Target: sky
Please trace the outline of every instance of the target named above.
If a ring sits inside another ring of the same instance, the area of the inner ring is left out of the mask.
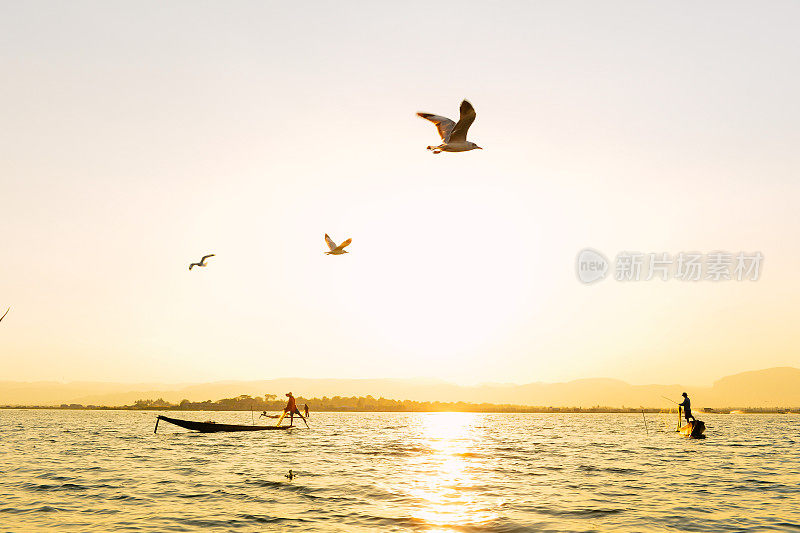
[[[772,366],[800,366],[796,304],[800,295],[800,179],[800,70],[799,4],[792,2],[484,2],[31,2],[0,2],[0,216],[0,308],[13,307],[0,326],[0,381],[207,381],[288,377],[422,377],[463,383],[559,381],[612,376],[633,383],[709,384],[723,375]],[[617,281],[612,277],[587,286],[576,279],[575,256],[588,246],[612,259],[620,252],[762,252],[764,259],[758,281]],[[456,117],[461,99],[469,98],[478,114],[468,136],[485,150],[434,155],[424,148],[439,141],[435,129],[417,110]],[[327,257],[323,235],[354,240],[347,255]],[[188,271],[188,263],[215,252],[207,268]]]

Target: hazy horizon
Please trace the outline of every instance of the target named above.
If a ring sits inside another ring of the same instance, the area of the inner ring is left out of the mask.
[[[169,402],[218,400],[246,395],[256,398],[275,393],[280,400],[286,391],[293,391],[297,397],[310,398],[335,397],[368,397],[398,400],[508,404],[533,406],[584,407],[600,405],[608,407],[639,406],[651,408],[673,406],[666,398],[680,399],[681,392],[688,392],[695,406],[730,407],[800,407],[800,368],[778,367],[722,376],[710,386],[704,387],[682,383],[637,385],[614,379],[600,378],[551,383],[503,384],[494,383],[466,386],[439,380],[423,380],[388,378],[380,379],[329,379],[299,378],[172,384],[134,384],[79,382],[62,384],[51,382],[31,383],[0,381],[0,405],[53,405],[74,404],[112,406],[130,405],[139,400],[163,399]]]
[[[12,307],[0,326],[1,379],[18,381],[199,382],[292,376],[323,378],[434,378],[462,384],[557,382],[604,375],[632,383],[711,383],[717,377],[757,368],[800,365],[800,333],[793,318],[800,291],[799,143],[800,94],[798,4],[792,2],[676,4],[517,2],[498,7],[480,2],[381,4],[239,2],[226,4],[188,2],[116,4],[84,0],[66,3],[4,3],[0,8],[3,128],[0,134],[0,208],[4,222],[0,262],[0,313]],[[760,252],[765,257],[759,281],[606,281],[586,286],[575,278],[575,257],[588,246],[613,257],[619,252]],[[470,100],[478,113],[469,135],[485,150],[435,156],[424,149],[438,140],[434,127],[414,113],[424,111],[455,117],[462,97]],[[324,233],[338,241],[354,239],[346,256],[325,256]],[[188,271],[188,264],[214,252],[208,267]]]
[[[28,380],[0,379],[0,383],[57,383],[61,384],[88,383],[134,385],[145,384],[179,386],[186,385],[245,382],[256,381],[287,380],[303,380],[307,379],[324,380],[342,380],[365,381],[397,380],[411,382],[440,382],[467,387],[487,385],[514,386],[529,384],[545,384],[566,383],[587,380],[609,380],[620,381],[634,386],[655,385],[674,385],[675,383],[659,381],[648,381],[638,382],[605,375],[588,376],[556,381],[537,380],[533,381],[460,381],[434,377],[422,376],[399,377],[391,376],[352,377],[345,376],[337,377],[313,377],[298,375],[287,375],[285,376],[270,376],[200,381],[116,380],[69,380],[65,381],[44,379]],[[691,382],[684,379],[680,383],[695,387],[708,387],[726,376],[721,375],[706,382]],[[787,369],[800,370],[796,367],[788,366],[779,367],[755,368],[744,370],[735,374],[743,374],[776,369]]]

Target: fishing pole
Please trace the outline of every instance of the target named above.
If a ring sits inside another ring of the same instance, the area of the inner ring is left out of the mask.
[[[674,401],[664,396],[660,396],[663,398],[669,401],[674,404],[678,405],[678,422],[676,431],[679,431],[681,427],[682,420],[681,413],[681,408],[683,404]],[[687,421],[688,423],[688,418]]]
[[[650,436],[649,435],[649,432],[648,432],[646,419],[643,407],[642,410],[643,419],[646,431],[646,435]]]
[[[665,396],[661,395],[661,399],[662,398],[670,402],[679,406],[678,411],[678,429],[680,428],[681,416],[681,411],[680,406],[683,405],[670,399]]]

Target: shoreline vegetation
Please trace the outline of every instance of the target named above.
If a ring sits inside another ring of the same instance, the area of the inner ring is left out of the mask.
[[[396,400],[369,396],[305,398],[299,396],[295,398],[299,407],[307,403],[311,412],[459,412],[482,413],[650,413],[676,412],[675,408],[631,407],[613,407],[596,405],[589,407],[577,406],[569,407],[535,406],[508,404]],[[213,401],[209,400],[194,402],[185,399],[178,403],[171,403],[161,399],[140,399],[130,405],[114,406],[85,405],[76,403],[44,406],[40,405],[1,405],[0,409],[55,409],[80,410],[183,411],[257,411],[278,412],[283,410],[285,402],[272,393],[261,397],[245,395]],[[800,414],[800,408],[772,407],[725,407],[721,408],[699,408],[695,412],[715,414],[782,414],[791,413]]]

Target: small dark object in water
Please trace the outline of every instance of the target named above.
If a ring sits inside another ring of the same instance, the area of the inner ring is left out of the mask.
[[[290,481],[296,477],[297,477],[294,473],[293,475],[293,471],[290,469],[288,474],[287,474],[284,476],[290,480]]]

